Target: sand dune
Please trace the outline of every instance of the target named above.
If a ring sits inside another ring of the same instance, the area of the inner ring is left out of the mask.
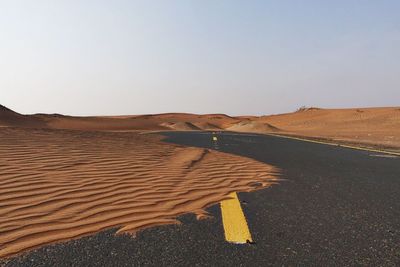
[[[226,129],[226,130],[240,132],[264,133],[277,132],[280,130],[276,127],[268,123],[264,123],[256,121],[245,120],[235,124],[227,128]]]
[[[172,130],[176,131],[197,130],[225,130],[242,132],[271,133],[289,134],[330,139],[340,142],[349,142],[371,146],[376,146],[395,149],[400,149],[400,107],[386,108],[331,109],[311,108],[303,108],[296,112],[284,114],[267,116],[241,116],[233,117],[222,114],[210,114],[202,115],[183,113],[173,113],[146,115],[112,116],[82,117],[65,116],[57,114],[49,115],[45,114],[27,115],[22,115],[1,106],[0,111],[0,126],[8,126],[40,128],[86,130],[115,131],[139,131],[148,130],[155,131]]]
[[[198,129],[207,130],[221,130],[221,128],[214,124],[206,122],[196,122],[198,123],[194,123],[196,127],[200,128]]]
[[[279,128],[283,131],[287,133],[305,136],[319,137],[331,139],[338,141],[344,141],[370,145],[376,145],[380,146],[400,149],[400,107],[394,107],[392,108],[372,108],[338,109],[323,109],[313,108],[303,109],[297,112],[285,114],[259,117],[256,121],[265,123],[269,123]]]
[[[117,131],[120,130],[173,130],[177,131],[182,130],[211,130],[222,129],[240,120],[225,115],[215,114],[209,114],[203,115],[179,113],[168,113],[166,114],[144,115],[116,116],[77,117],[54,114],[46,114],[24,115],[26,119],[28,118],[34,121],[38,121],[42,124],[42,128],[61,129],[86,130]],[[0,118],[0,125],[15,126],[20,126],[21,124],[13,124],[12,118],[7,124],[3,123],[1,116]],[[27,128],[34,124],[25,121]]]
[[[0,257],[9,256],[45,244],[74,238],[112,227],[120,228],[118,233],[134,233],[138,230],[155,225],[177,223],[176,216],[189,212],[195,212],[199,217],[207,217],[204,207],[226,198],[231,191],[246,191],[255,189],[255,182],[259,182],[261,187],[270,185],[274,181],[277,171],[274,167],[246,158],[198,148],[188,148],[161,142],[157,136],[142,135],[134,133],[54,130],[44,129],[0,128],[0,204]]]
[[[173,130],[178,131],[188,131],[207,130],[221,130],[221,128],[214,124],[207,122],[201,122],[203,121],[193,123],[184,121],[185,122],[169,122],[161,123],[160,126]]]
[[[8,126],[27,127],[40,127],[44,128],[47,127],[46,123],[40,119],[37,118],[33,116],[25,115],[20,114],[11,110],[4,106],[0,105],[0,127]]]
[[[187,131],[200,130],[202,129],[193,124],[189,122],[168,122],[166,123],[162,123],[161,126],[174,130],[179,131]]]

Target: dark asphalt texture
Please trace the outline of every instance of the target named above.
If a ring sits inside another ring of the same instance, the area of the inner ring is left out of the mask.
[[[281,178],[286,180],[269,188],[249,193],[240,193],[239,195],[255,244],[238,245],[225,243],[219,204],[208,209],[215,218],[207,220],[198,221],[190,214],[179,217],[183,224],[156,227],[142,231],[134,238],[122,235],[114,235],[115,229],[63,243],[46,246],[3,262],[7,266],[400,266],[400,158],[374,157],[377,153],[311,143],[269,136],[226,133],[220,133],[218,145],[220,151],[247,157],[276,166],[282,170]],[[210,133],[192,132],[166,132],[167,141],[184,145],[213,148]]]

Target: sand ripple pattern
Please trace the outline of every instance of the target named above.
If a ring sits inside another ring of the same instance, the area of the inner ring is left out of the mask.
[[[162,142],[156,136],[147,136],[134,133],[120,133],[2,128],[0,132],[0,257],[8,256],[46,244],[71,239],[113,227],[119,227],[119,233],[134,233],[139,229],[161,224],[176,223],[175,217],[183,213],[194,212],[200,217],[207,215],[202,209],[227,197],[229,192],[253,190],[257,182],[264,186],[270,185],[274,181],[277,170],[271,166],[245,158],[218,152],[195,148],[187,148]]]

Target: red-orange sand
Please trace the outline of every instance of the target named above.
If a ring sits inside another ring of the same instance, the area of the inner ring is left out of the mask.
[[[227,198],[229,193],[235,191],[247,191],[267,186],[274,182],[277,170],[273,167],[250,159],[204,149],[183,147],[162,142],[159,137],[134,133],[82,131],[16,128],[2,127],[0,133],[0,257],[10,256],[23,251],[46,244],[78,237],[113,227],[119,228],[118,233],[134,233],[138,230],[155,225],[175,223],[178,215],[190,212],[196,213],[199,218],[208,216],[203,208]]]
[[[322,109],[312,108],[303,110],[293,113],[279,115],[259,117],[256,122],[264,123],[268,123],[280,129],[280,133],[286,133],[314,137],[320,137],[339,142],[347,142],[370,146],[375,146],[400,150],[400,107],[391,107],[387,108],[365,108],[343,109]]]

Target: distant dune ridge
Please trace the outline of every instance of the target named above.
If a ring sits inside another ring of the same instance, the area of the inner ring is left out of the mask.
[[[296,112],[284,114],[264,116],[240,116],[234,117],[223,114],[210,114],[202,115],[182,113],[173,113],[146,115],[76,117],[56,114],[21,115],[1,105],[0,114],[0,126],[7,126],[40,128],[86,130],[123,131],[153,131],[172,130],[176,131],[217,130],[225,130],[243,132],[291,134],[312,137],[331,139],[338,142],[342,141],[400,149],[400,107],[339,109],[325,109],[314,107],[301,107]]]
[[[6,107],[2,105],[0,105],[0,127],[4,126],[29,127],[46,127],[46,124],[41,120],[31,115],[23,115],[11,110]]]

